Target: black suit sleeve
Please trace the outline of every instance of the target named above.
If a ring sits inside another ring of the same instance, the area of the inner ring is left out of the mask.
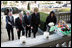
[[[33,16],[32,18],[33,14],[31,14],[31,26],[33,26],[32,20]]]
[[[18,21],[16,17],[15,22],[16,30],[18,27]]]
[[[13,27],[15,25],[14,22],[14,16],[13,19]]]
[[[56,16],[55,15],[54,24],[56,24],[57,20]]]
[[[46,25],[48,25],[49,21],[49,15],[46,20]]]
[[[23,25],[25,28],[26,24],[26,17],[24,15],[23,21]]]
[[[30,16],[30,27],[31,25],[31,14]]]
[[[6,24],[8,24],[8,17],[6,15]]]

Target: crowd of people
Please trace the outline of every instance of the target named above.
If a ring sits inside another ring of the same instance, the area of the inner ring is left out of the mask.
[[[34,12],[30,15],[30,12],[28,11],[27,10],[26,15],[22,15],[24,14],[20,12],[19,15],[20,16],[16,18],[14,23],[14,17],[12,16],[12,12],[7,11],[9,12],[8,13],[6,17],[6,27],[9,39],[10,41],[10,31],[12,35],[12,40],[14,40],[14,34],[13,29],[15,25],[17,31],[18,39],[20,39],[21,34],[20,36],[22,30],[22,36],[25,36],[26,33],[26,37],[31,37],[31,31],[32,29],[33,37],[36,38],[36,34],[38,30],[38,27],[40,27],[40,13],[38,12],[38,8],[34,8]],[[53,22],[54,24],[55,25],[57,21],[57,19],[54,12],[52,11],[48,17],[47,17],[46,21],[46,25],[50,28],[48,25],[48,23]],[[25,29],[26,31],[27,32],[24,31]]]

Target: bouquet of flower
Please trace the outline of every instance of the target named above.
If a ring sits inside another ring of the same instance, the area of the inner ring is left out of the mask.
[[[62,31],[69,31],[70,29],[68,25],[67,25],[65,21],[61,20],[60,20],[58,24],[58,27],[60,27]]]
[[[53,22],[50,22],[48,25],[50,26],[50,30],[49,31],[51,32],[55,30],[55,27]]]
[[[56,33],[62,36],[64,35],[68,35],[71,34],[71,26],[66,23],[65,21],[61,20],[60,20],[57,27],[57,24],[56,27]]]
[[[55,23],[51,22],[48,24],[50,27],[54,26],[54,24]]]

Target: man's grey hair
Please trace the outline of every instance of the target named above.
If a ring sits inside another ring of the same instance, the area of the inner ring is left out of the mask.
[[[12,12],[9,12],[8,15],[11,13],[12,15]]]
[[[22,11],[21,13],[20,11],[19,16],[20,14],[23,15]]]

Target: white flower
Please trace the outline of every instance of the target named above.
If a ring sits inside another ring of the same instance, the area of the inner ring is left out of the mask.
[[[54,24],[53,22],[52,22],[51,22],[48,24],[50,27],[55,25]]]

